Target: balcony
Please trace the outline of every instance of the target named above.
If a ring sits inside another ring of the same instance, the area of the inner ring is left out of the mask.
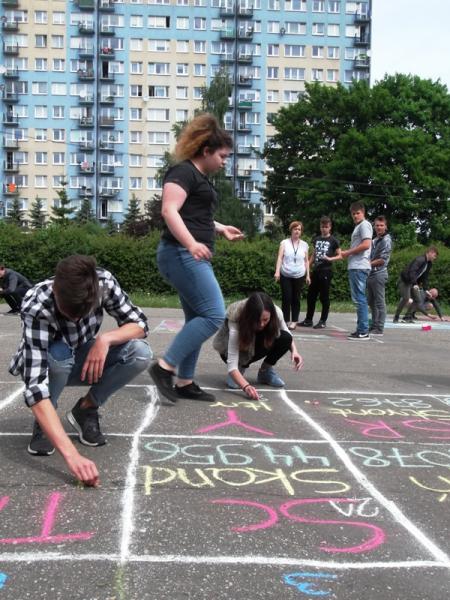
[[[99,148],[104,152],[114,152],[115,150],[115,144],[114,140],[110,140],[108,141],[104,140],[100,140],[99,143]]]
[[[234,18],[235,15],[233,6],[226,5],[220,7],[220,17],[227,18]]]
[[[15,150],[19,148],[19,140],[15,138],[11,138],[3,137],[3,148],[11,150]]]
[[[251,178],[253,172],[252,169],[238,169],[237,172],[237,177],[242,179],[246,179]]]
[[[233,53],[225,53],[220,55],[220,63],[225,64],[233,63],[235,58],[235,54]]]
[[[3,53],[4,55],[13,56],[17,56],[19,53],[19,47],[18,43],[9,43],[3,42]]]
[[[355,36],[354,39],[354,46],[359,47],[366,47],[370,45],[370,36],[368,35],[362,35],[360,36]]]
[[[78,198],[82,199],[91,198],[94,196],[93,188],[85,186],[81,186],[78,191]]]
[[[92,11],[96,9],[95,8],[96,0],[75,0],[75,2],[80,10]]]
[[[354,18],[354,23],[357,24],[365,24],[370,23],[371,19],[370,15],[367,13],[356,12]]]
[[[103,96],[103,94],[100,98],[100,104],[107,105],[114,105],[115,103],[115,96],[113,95]]]
[[[3,77],[7,79],[18,79],[19,77],[19,71],[17,67],[12,67],[14,68],[6,68],[6,69],[3,74]]]
[[[103,128],[114,128],[115,124],[114,117],[100,116],[99,121],[99,126]]]
[[[235,30],[233,29],[229,29],[225,28],[220,31],[220,39],[227,40],[233,40],[235,37]]]
[[[90,22],[79,22],[78,25],[78,31],[80,35],[94,35],[95,31],[95,28],[93,22],[88,21]]]
[[[94,148],[94,142],[91,140],[82,140],[78,142],[78,146],[80,150],[80,151],[89,152],[93,152]]]
[[[251,199],[251,192],[247,191],[238,190],[237,195],[240,200],[243,201],[249,202]]]
[[[9,182],[11,183],[7,183],[3,184],[3,195],[9,197],[15,197],[19,195],[19,190],[17,186],[14,182]]]
[[[238,4],[237,11],[238,16],[245,17],[253,17],[253,7],[249,7]]]
[[[102,198],[113,198],[117,195],[118,191],[117,189],[111,188],[101,187],[99,193]]]
[[[115,10],[115,5],[113,1],[114,0],[99,0],[98,9],[99,11],[106,12],[114,12]]]
[[[19,4],[19,0],[2,0],[2,6],[6,8],[18,8]]]
[[[9,104],[10,103],[17,103],[19,100],[19,95],[15,92],[4,90],[2,96],[3,101]]]
[[[250,100],[239,100],[237,106],[238,110],[246,111],[247,110],[252,110],[253,102]]]
[[[238,78],[238,85],[242,87],[251,87],[253,82],[253,77],[245,75],[239,75]]]
[[[19,23],[15,20],[7,20],[2,23],[2,28],[4,32],[10,32],[14,33],[19,31]]]
[[[92,95],[79,95],[79,101],[78,101],[80,106],[92,106],[94,103],[94,96]]]
[[[112,25],[100,24],[100,29],[99,33],[102,35],[114,36],[115,34],[115,27]]]
[[[19,173],[19,163],[11,161],[4,161],[3,165],[3,169],[5,173],[11,173],[15,174]]]
[[[242,64],[251,64],[253,61],[253,53],[239,52],[238,51],[237,57],[237,61]]]
[[[100,80],[106,82],[114,82],[115,80],[115,73],[111,73],[109,72],[107,73],[101,73],[100,76]]]
[[[94,80],[95,76],[94,71],[93,69],[78,69],[77,73],[79,81],[90,81]]]
[[[79,127],[87,128],[91,128],[94,127],[94,117],[92,116],[83,116],[79,118]]]
[[[82,163],[78,165],[79,169],[79,174],[82,175],[93,175],[94,173],[94,165],[87,162],[88,161],[83,161]]]
[[[251,146],[247,146],[240,144],[239,143],[236,149],[236,153],[239,155],[245,155],[247,156],[252,154],[252,148]]]
[[[92,46],[84,46],[79,48],[78,49],[78,58],[82,60],[85,59],[93,59],[95,55],[94,47]]]
[[[115,51],[114,48],[108,47],[104,47],[100,48],[99,53],[100,58],[109,59],[114,59],[115,55]]]
[[[102,175],[113,176],[115,172],[115,166],[111,164],[101,163],[100,166],[100,174]]]
[[[238,28],[238,38],[241,39],[248,39],[248,40],[253,38],[254,29],[253,26],[249,26],[245,27],[242,26]]]
[[[11,127],[17,127],[19,124],[19,120],[17,116],[10,114],[3,114],[3,125]]]
[[[363,70],[371,68],[370,67],[370,58],[368,57],[356,57],[354,61],[354,68],[357,69]]]

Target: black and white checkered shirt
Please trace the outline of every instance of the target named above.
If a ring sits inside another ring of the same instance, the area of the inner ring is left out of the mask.
[[[25,385],[24,398],[29,407],[42,400],[49,397],[49,384],[47,355],[50,344],[56,341],[63,341],[74,350],[79,346],[95,338],[102,324],[104,310],[116,320],[119,327],[128,323],[136,323],[148,334],[147,320],[141,310],[133,305],[112,274],[106,270],[98,268],[100,296],[99,305],[93,312],[76,322],[68,320],[59,313],[56,306],[53,291],[53,278],[38,284],[28,291],[21,306],[22,329],[22,339],[19,347],[11,362],[9,372],[13,375],[21,375]]]

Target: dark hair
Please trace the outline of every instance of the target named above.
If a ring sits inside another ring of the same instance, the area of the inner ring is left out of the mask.
[[[429,254],[427,253],[432,252],[436,254],[437,257],[439,254],[437,247],[433,246],[431,246],[426,250],[426,254]]]
[[[178,160],[182,160],[191,159],[201,155],[206,147],[212,153],[221,148],[233,148],[233,140],[231,136],[227,131],[220,127],[218,120],[211,114],[204,113],[197,116],[191,121],[185,125],[179,137],[175,150],[175,155]]]
[[[365,214],[365,206],[362,202],[358,201],[353,203],[350,206],[350,212],[358,211],[362,210]]]
[[[326,216],[322,216],[320,220],[320,225],[332,225],[332,221],[330,217]]]
[[[387,220],[385,216],[384,215],[380,215],[376,217],[375,217],[374,221],[379,221],[384,222],[387,226]]]
[[[81,318],[87,315],[97,306],[99,299],[99,285],[95,258],[83,255],[72,255],[57,263],[53,285],[53,290],[56,296],[56,303],[59,310],[66,316],[73,318]]]
[[[275,339],[279,335],[280,323],[276,311],[275,306],[270,296],[263,292],[254,292],[248,298],[244,306],[238,319],[239,337],[239,349],[243,351],[248,350],[254,342],[256,330],[261,318],[262,313],[266,310],[270,313],[270,319],[264,330],[264,344],[266,348],[270,347]]]

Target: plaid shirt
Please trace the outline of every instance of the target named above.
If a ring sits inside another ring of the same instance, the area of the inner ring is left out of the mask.
[[[148,334],[147,319],[140,309],[134,306],[111,273],[102,269],[97,269],[99,280],[100,295],[98,308],[77,322],[66,320],[57,310],[53,292],[53,278],[38,284],[28,291],[21,306],[22,338],[19,348],[11,361],[9,372],[13,375],[21,375],[26,387],[24,394],[25,401],[29,407],[49,396],[49,383],[47,355],[50,344],[56,341],[63,341],[73,350],[96,337],[102,323],[104,310],[116,320],[119,327],[128,323],[136,323]]]

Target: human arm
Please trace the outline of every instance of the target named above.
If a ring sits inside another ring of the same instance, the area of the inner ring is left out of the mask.
[[[343,258],[347,258],[352,255],[362,253],[367,250],[370,249],[371,245],[371,239],[367,238],[368,239],[365,239],[359,244],[353,248],[350,248],[346,250],[342,250],[341,253],[341,257]]]
[[[284,244],[283,240],[280,244],[280,245],[277,257],[275,273],[274,272],[274,277],[276,281],[279,281],[280,277],[281,267],[284,255]]]
[[[242,231],[236,227],[229,225],[225,225],[215,221],[214,222],[215,229],[218,234],[222,235],[229,241],[237,241],[243,239],[244,235]]]
[[[60,420],[50,400],[46,398],[33,405],[31,409],[35,418],[52,444],[62,456],[67,466],[76,479],[88,486],[98,487],[99,483],[99,474],[95,463],[80,454],[64,430]]]
[[[308,286],[311,282],[310,275],[310,265],[308,257],[308,245],[306,245],[305,252],[304,260],[305,268],[305,280]]]
[[[299,354],[295,344],[294,339],[292,339],[291,348],[291,361],[295,370],[298,371],[302,368],[304,363],[303,360],[302,356]]]
[[[18,277],[15,272],[8,269],[6,277],[4,279],[3,284],[5,287],[0,288],[2,292],[0,292],[2,296],[8,295],[12,293],[17,289],[18,283]]]
[[[196,241],[187,228],[179,212],[187,198],[187,192],[178,184],[171,182],[164,183],[163,189],[161,214],[169,230],[181,245],[185,247],[196,260],[202,260],[200,259],[210,260],[212,256],[211,250],[206,245]]]
[[[228,321],[229,331],[227,358],[228,373],[234,381],[244,392],[246,396],[254,400],[259,400],[259,395],[255,388],[249,383],[239,370],[239,332],[237,323],[233,321]]]

